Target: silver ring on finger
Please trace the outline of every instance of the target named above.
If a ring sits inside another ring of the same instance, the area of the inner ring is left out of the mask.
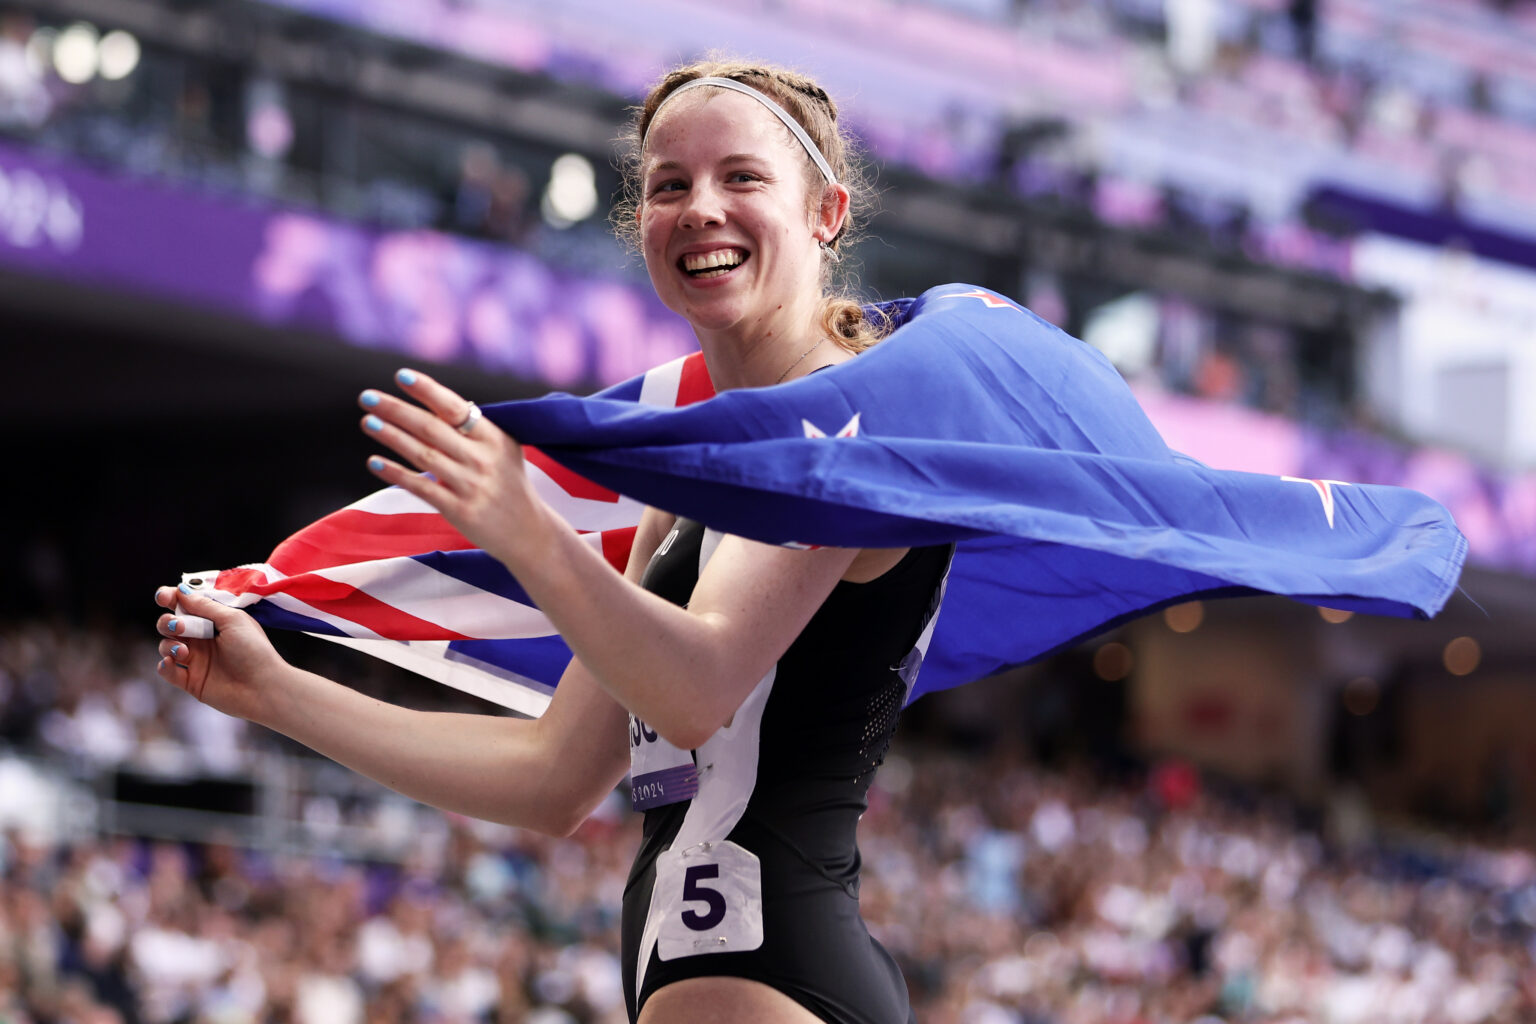
[[[460,433],[467,436],[483,416],[481,409],[473,402],[469,402],[467,411],[463,420],[454,427]]]

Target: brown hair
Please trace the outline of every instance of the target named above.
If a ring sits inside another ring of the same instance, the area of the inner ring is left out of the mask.
[[[855,157],[853,143],[837,122],[837,105],[826,92],[809,77],[780,67],[726,59],[706,59],[671,70],[655,85],[635,112],[624,139],[627,152],[621,168],[624,179],[623,194],[611,217],[616,232],[635,252],[640,250],[637,212],[641,205],[640,162],[643,143],[658,108],[678,87],[701,77],[729,78],[755,89],[775,101],[802,126],[824,156],[838,181],[850,190],[850,209],[838,234],[828,245],[838,254],[849,237],[856,235],[873,203],[873,190]],[[844,348],[856,354],[872,345],[891,330],[891,323],[881,315],[869,316],[851,288],[852,271],[846,263],[824,259],[820,322],[824,331]],[[812,210],[820,203],[825,182],[809,155],[805,158],[807,189]]]

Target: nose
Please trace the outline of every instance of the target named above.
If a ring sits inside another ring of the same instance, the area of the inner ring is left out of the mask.
[[[686,229],[696,229],[724,224],[725,218],[724,208],[720,192],[709,182],[695,182],[689,189],[679,222],[680,226]]]

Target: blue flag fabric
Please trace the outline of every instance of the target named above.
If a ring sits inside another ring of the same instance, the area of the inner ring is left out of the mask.
[[[1194,597],[1265,593],[1376,614],[1428,617],[1438,612],[1456,586],[1467,545],[1445,508],[1420,493],[1394,487],[1267,476],[1206,468],[1168,449],[1116,371],[1101,354],[994,292],[956,283],[881,307],[899,325],[887,339],[853,360],[778,387],[734,390],[685,408],[652,409],[626,399],[559,395],[485,407],[485,414],[519,440],[601,486],[724,531],[767,542],[876,547],[958,543],[948,593],[912,698],[1039,658],[1136,615]]]

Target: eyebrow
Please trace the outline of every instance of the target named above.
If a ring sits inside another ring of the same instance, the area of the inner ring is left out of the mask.
[[[755,162],[762,159],[756,155],[743,153],[734,153],[726,156],[719,161],[721,165],[749,162]],[[682,166],[681,162],[674,160],[669,160],[657,163],[648,168],[646,173],[650,174],[662,171],[679,170]]]

